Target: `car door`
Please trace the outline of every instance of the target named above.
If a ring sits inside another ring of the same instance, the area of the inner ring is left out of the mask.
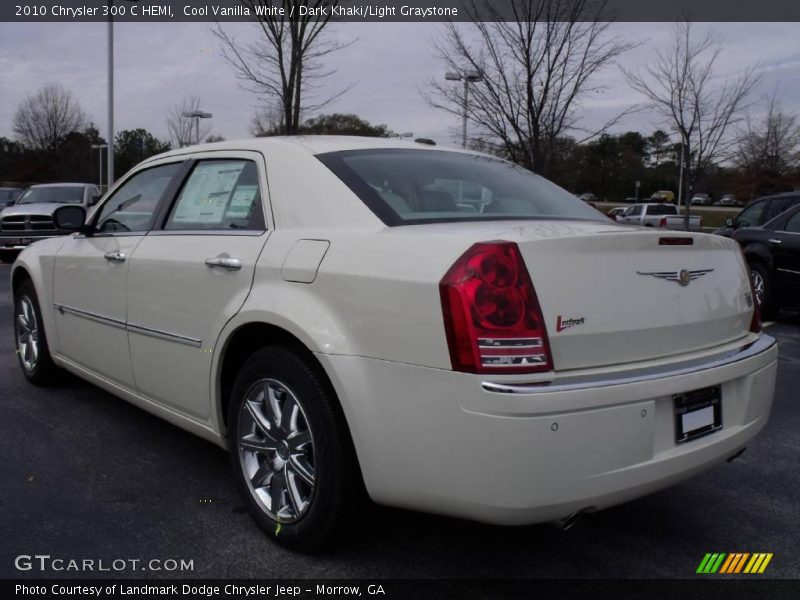
[[[784,302],[795,306],[800,305],[800,210],[796,210],[786,221],[783,229],[775,231],[773,236],[769,241],[771,251],[773,256],[777,285],[777,293],[782,297]]]
[[[67,239],[56,256],[53,279],[55,319],[59,342],[58,354],[125,387],[134,387],[126,328],[126,305],[129,259],[154,221],[158,204],[168,193],[170,185],[182,164],[174,162],[140,170],[124,180],[91,219],[98,232],[90,236],[77,234]]]
[[[211,417],[210,375],[214,344],[226,322],[238,312],[250,291],[256,262],[268,236],[264,207],[266,184],[265,165],[260,153],[225,153],[203,154],[201,159],[193,160],[183,183],[171,205],[163,212],[161,226],[146,236],[137,247],[129,266],[128,325],[132,364],[137,390],[142,394],[191,418],[207,422]]]

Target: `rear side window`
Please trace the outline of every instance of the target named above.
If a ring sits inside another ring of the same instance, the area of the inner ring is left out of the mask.
[[[792,233],[796,233],[800,234],[800,211],[796,211],[793,216],[789,218],[787,222],[785,227],[785,231]]]
[[[776,198],[770,201],[762,219],[762,223],[765,223],[776,217],[793,206],[797,203],[797,199],[792,197],[787,198]]]
[[[334,172],[385,224],[392,226],[419,223],[514,219],[578,219],[604,221],[606,217],[573,195],[543,178],[514,164],[488,157],[436,150],[382,149],[337,152],[318,155],[318,159]]]
[[[170,213],[165,230],[256,230],[261,231],[265,230],[258,179],[258,171],[254,162],[247,160],[210,160],[198,162],[187,179]]]

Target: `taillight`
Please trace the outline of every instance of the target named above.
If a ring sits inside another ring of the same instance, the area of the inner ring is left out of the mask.
[[[457,260],[440,282],[440,291],[445,327],[453,370],[477,373],[529,373],[552,370],[552,360],[544,320],[533,285],[517,245],[511,242],[498,241],[475,244]]]
[[[662,217],[660,221],[660,227],[662,228],[666,228],[667,226],[667,219],[666,217]]]

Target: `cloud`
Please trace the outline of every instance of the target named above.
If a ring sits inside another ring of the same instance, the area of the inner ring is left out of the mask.
[[[167,111],[185,96],[200,95],[203,109],[213,113],[212,130],[230,139],[249,136],[249,122],[259,98],[241,88],[230,66],[224,61],[209,23],[116,23],[115,28],[115,129],[143,127],[160,137],[168,137],[164,120]],[[355,113],[374,123],[386,123],[391,129],[452,143],[457,140],[458,118],[430,109],[418,92],[427,77],[443,75],[443,68],[433,54],[430,42],[443,25],[435,23],[345,23],[334,25],[330,34],[355,43],[330,57],[327,64],[337,72],[325,82],[322,94],[355,82],[353,89],[324,110]],[[104,136],[106,129],[106,23],[1,23],[0,36],[0,135],[11,136],[13,115],[20,100],[48,82],[58,82],[71,90]],[[698,25],[699,29],[710,28],[725,42],[725,50],[719,60],[720,73],[733,74],[757,61],[763,75],[762,92],[779,87],[784,109],[795,110],[800,106],[800,57],[790,42],[796,37],[796,23],[729,23]],[[583,127],[596,127],[630,105],[642,101],[629,89],[619,68],[610,67],[595,80],[604,88],[582,101]],[[612,25],[608,33],[642,45],[620,61],[628,68],[638,68],[653,60],[656,49],[669,41],[670,23],[621,23]],[[622,121],[615,129],[634,128],[647,133],[662,125],[654,114],[640,112]],[[252,25],[238,23],[225,27],[240,40],[253,39]]]

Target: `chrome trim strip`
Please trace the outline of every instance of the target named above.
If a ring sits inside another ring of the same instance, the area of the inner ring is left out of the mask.
[[[67,313],[131,332],[149,336],[199,348],[202,346],[202,340],[154,329],[138,325],[126,323],[122,321],[90,312],[54,303],[54,308],[62,314]]]
[[[65,313],[95,321],[100,323],[105,324],[122,329],[126,329],[126,325],[124,321],[119,320],[94,313],[54,303],[54,308],[58,311],[63,314]]]
[[[743,347],[702,358],[683,361],[664,366],[650,367],[629,370],[611,374],[587,375],[565,377],[552,382],[521,384],[507,384],[484,381],[480,384],[484,390],[493,393],[534,395],[544,393],[578,390],[636,383],[683,375],[716,368],[751,358],[765,352],[777,344],[776,339],[763,333],[757,341]]]
[[[147,233],[148,236],[156,236],[160,237],[167,236],[234,236],[259,237],[267,231],[265,229],[251,230],[224,230],[220,229],[214,230],[188,230],[172,229],[170,230],[152,230]]]
[[[796,271],[789,269],[782,268],[778,268],[777,270],[783,272],[789,273],[797,275],[800,275],[800,271]]]
[[[200,347],[202,344],[202,340],[154,329],[129,323],[127,326],[129,332],[137,333],[148,336],[175,342],[195,347]]]

